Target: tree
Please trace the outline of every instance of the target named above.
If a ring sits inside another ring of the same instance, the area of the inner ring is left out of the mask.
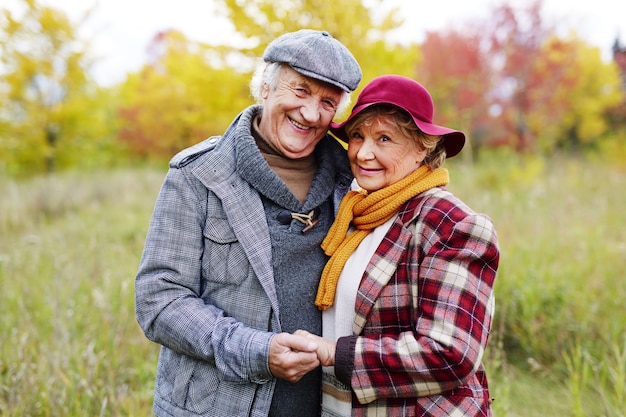
[[[24,11],[19,17],[8,10],[2,10],[0,17],[0,105],[0,148],[7,159],[7,169],[18,170],[20,166],[28,165],[30,171],[53,171],[59,161],[70,164],[81,142],[75,135],[80,131],[75,121],[91,110],[83,105],[93,101],[88,96],[96,96],[97,90],[87,75],[87,69],[92,62],[87,53],[87,46],[76,37],[78,26],[73,25],[63,13],[48,7],[43,7],[34,0],[24,0],[22,4]]]
[[[423,57],[417,67],[417,79],[425,85],[433,97],[435,104],[435,123],[453,126],[467,133],[467,143],[475,153],[487,142],[487,130],[492,125],[489,114],[489,93],[492,88],[492,76],[493,72],[490,60],[484,48],[482,32],[473,30],[470,26],[461,30],[453,30],[427,33],[421,49]]]
[[[602,62],[600,51],[596,48],[587,45],[573,36],[569,39],[559,39],[553,35],[541,47],[541,59],[533,64],[533,77],[541,79],[536,84],[542,86],[531,91],[534,111],[528,116],[529,128],[537,139],[539,147],[545,151],[560,149],[580,150],[598,143],[609,128],[606,117],[606,111],[622,101],[619,76],[616,66]]]
[[[188,39],[180,32],[168,31],[157,34],[149,47],[151,58],[138,74],[131,74],[121,86],[120,126],[119,139],[130,146],[134,154],[146,159],[167,157],[179,150],[208,136],[221,134],[239,111],[252,103],[248,87],[257,59],[261,57],[267,44],[281,34],[303,28],[326,30],[346,45],[360,62],[365,75],[361,86],[371,78],[389,72],[413,76],[418,50],[417,45],[405,47],[390,45],[384,40],[384,33],[401,22],[392,10],[379,22],[374,25],[369,10],[357,0],[339,0],[330,5],[325,1],[293,1],[245,0],[241,1],[221,0],[222,13],[235,27],[241,44],[236,46],[210,45]],[[349,16],[344,10],[351,10]]]
[[[541,80],[533,77],[532,66],[541,58],[539,53],[541,45],[546,36],[551,30],[545,27],[541,18],[542,0],[535,0],[524,9],[518,10],[507,4],[503,4],[495,8],[486,31],[489,35],[488,41],[490,46],[489,52],[492,56],[498,78],[495,82],[493,93],[495,105],[502,109],[500,120],[514,139],[514,146],[519,151],[525,151],[534,147],[535,139],[528,127],[528,116],[531,112],[534,102],[531,98],[531,92],[546,85],[536,85]]]
[[[224,57],[216,50],[188,39],[179,31],[165,31],[156,35],[149,47],[152,58],[137,74],[131,74],[120,87],[121,103],[118,112],[120,127],[118,138],[129,146],[134,154],[146,159],[158,159],[167,158],[178,151],[209,136],[222,134],[237,113],[252,103],[247,84],[250,76],[226,65]]]
[[[285,32],[295,31],[304,28],[327,31],[345,45],[353,54],[363,69],[363,79],[356,93],[372,78],[387,73],[394,73],[414,77],[416,64],[419,58],[419,48],[416,43],[403,46],[385,41],[386,33],[400,25],[404,22],[397,8],[382,10],[383,0],[369,1],[367,8],[361,0],[336,0],[332,2],[325,0],[218,0],[222,7],[222,14],[231,21],[240,37],[249,40],[252,46],[241,51],[249,57],[259,57],[268,43]]]
[[[558,37],[553,29],[545,25],[541,16],[542,0],[537,0],[522,9],[516,9],[506,4],[496,7],[490,19],[482,25],[492,70],[490,79],[489,108],[499,110],[497,117],[491,119],[491,126],[501,138],[493,137],[493,141],[505,141],[521,152],[551,152],[559,148],[580,149],[600,139],[607,129],[605,115],[607,110],[620,100],[619,79],[613,65],[603,63],[597,48],[590,47],[573,35],[569,39]]]

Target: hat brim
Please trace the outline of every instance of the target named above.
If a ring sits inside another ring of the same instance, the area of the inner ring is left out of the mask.
[[[446,157],[450,158],[458,154],[464,146],[466,138],[463,132],[427,122],[425,122],[410,115],[418,128],[425,133],[432,136],[442,136],[444,139],[444,146],[446,150]],[[364,110],[373,105],[382,104],[386,104],[393,105],[403,110],[401,106],[387,102],[374,102],[361,105],[354,108],[347,119],[339,123],[331,122],[330,127],[331,132],[339,139],[347,143],[348,139],[344,129],[345,125],[349,123],[353,118]]]
[[[335,86],[348,93],[352,91],[349,86],[334,80],[323,75],[312,71],[307,70],[303,68],[291,65],[289,65],[292,69],[299,73],[303,75]]]

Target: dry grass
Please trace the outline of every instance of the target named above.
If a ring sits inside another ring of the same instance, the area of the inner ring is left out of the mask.
[[[146,169],[85,174],[67,174],[16,181],[0,177],[0,416],[150,416],[158,347],[145,339],[134,318],[134,279],[150,215],[164,172]],[[451,189],[477,210],[491,214],[497,227],[502,249],[502,262],[497,283],[497,314],[487,360],[496,416],[623,416],[626,405],[626,287],[622,281],[626,263],[626,195],[623,191],[626,171],[577,160],[521,159],[512,155],[497,155],[473,166],[451,163]]]

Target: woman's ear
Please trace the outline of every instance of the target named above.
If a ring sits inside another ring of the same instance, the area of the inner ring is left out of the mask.
[[[417,152],[417,155],[416,162],[418,166],[422,165],[428,153],[426,149],[420,146]]]

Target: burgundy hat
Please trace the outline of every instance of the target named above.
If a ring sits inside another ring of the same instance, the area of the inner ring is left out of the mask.
[[[331,122],[331,132],[346,143],[348,139],[344,129],[345,125],[355,116],[370,106],[377,104],[390,104],[398,107],[409,113],[420,130],[429,135],[443,137],[447,156],[449,158],[458,154],[464,146],[466,136],[463,132],[437,125],[432,123],[434,111],[434,106],[432,98],[428,91],[419,83],[407,77],[396,75],[383,75],[374,79],[362,90],[352,111],[348,118],[340,123]]]

